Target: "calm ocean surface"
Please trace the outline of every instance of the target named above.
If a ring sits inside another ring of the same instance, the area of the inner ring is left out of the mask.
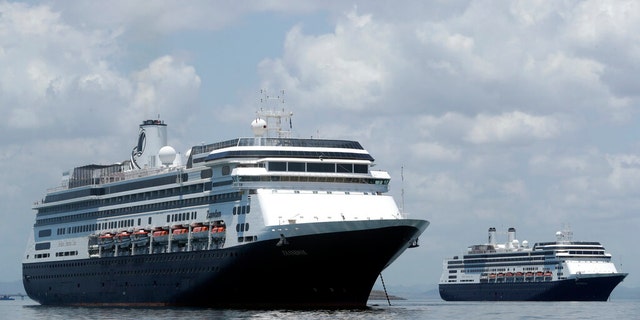
[[[289,319],[457,319],[475,320],[480,319],[611,319],[640,319],[640,300],[625,300],[602,302],[446,302],[438,299],[430,300],[411,300],[393,301],[390,307],[386,301],[369,301],[369,309],[331,311],[327,310],[313,311],[267,310],[225,310],[182,308],[94,308],[72,307],[43,307],[27,299],[26,300],[0,301],[0,319],[24,320],[67,319],[83,319],[92,320],[115,319],[121,320],[126,319],[138,320],[149,319],[274,319],[282,320]]]

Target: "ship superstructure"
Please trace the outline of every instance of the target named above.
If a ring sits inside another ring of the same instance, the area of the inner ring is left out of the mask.
[[[515,228],[508,228],[507,242],[502,244],[496,243],[496,229],[491,227],[488,234],[488,243],[470,246],[465,254],[444,260],[443,271],[439,285],[441,299],[452,301],[513,300],[568,301],[605,301],[616,286],[625,278],[627,274],[618,272],[611,260],[611,256],[599,242],[572,241],[572,231],[567,229],[556,232],[556,241],[535,243],[531,248],[526,240],[521,243],[517,240]]]
[[[237,307],[363,307],[377,276],[407,248],[415,244],[429,223],[425,220],[407,219],[400,213],[393,198],[387,194],[390,178],[387,172],[373,169],[374,158],[356,141],[292,138],[282,124],[290,124],[292,114],[284,111],[259,112],[251,127],[255,136],[195,146],[182,158],[167,142],[167,126],[162,120],[145,120],[140,126],[138,140],[128,160],[110,165],[85,165],[64,173],[62,185],[47,192],[45,198],[34,206],[36,219],[23,261],[23,281],[28,296],[42,304],[69,305],[177,305]]]

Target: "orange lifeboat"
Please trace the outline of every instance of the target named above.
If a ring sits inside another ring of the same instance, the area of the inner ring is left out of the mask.
[[[117,238],[121,240],[124,238],[126,238],[130,236],[130,233],[126,231],[124,231],[119,233],[116,235],[116,239]]]
[[[156,230],[158,231],[154,231],[153,234],[154,237],[164,236],[168,235],[168,231],[164,230]]]
[[[204,226],[201,226],[193,228],[192,232],[195,233],[202,232],[206,232],[208,229],[208,227]]]
[[[172,233],[175,235],[188,233],[188,229],[184,228],[177,228],[179,229],[174,229]]]
[[[98,238],[103,239],[111,239],[113,238],[113,234],[109,233],[107,233],[100,235],[100,237]]]

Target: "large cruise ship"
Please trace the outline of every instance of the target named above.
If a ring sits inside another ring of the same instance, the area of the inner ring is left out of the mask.
[[[568,230],[556,232],[556,241],[536,243],[531,248],[526,240],[521,243],[516,239],[515,228],[508,228],[507,242],[503,244],[496,244],[496,229],[492,227],[489,231],[487,244],[474,245],[469,247],[466,254],[445,260],[439,286],[439,292],[442,299],[449,301],[497,301],[501,300],[520,301],[606,301],[613,290],[628,274],[618,272],[611,260],[611,256],[599,242],[572,241],[572,232]]]
[[[140,126],[137,142],[126,161],[107,165],[91,164],[78,167],[63,174],[62,184],[48,191],[43,200],[35,204],[36,218],[23,260],[23,283],[29,297],[43,305],[131,306],[191,306],[257,308],[364,308],[377,276],[408,248],[416,246],[419,237],[429,224],[426,220],[405,218],[388,192],[390,176],[387,172],[374,169],[374,159],[357,141],[291,138],[291,113],[282,111],[260,111],[251,125],[254,136],[194,146],[183,157],[167,144],[167,124],[160,120],[144,120]]]

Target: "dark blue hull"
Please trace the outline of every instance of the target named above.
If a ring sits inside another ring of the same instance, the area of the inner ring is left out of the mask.
[[[448,301],[606,301],[615,287],[625,278],[627,274],[619,273],[610,275],[602,275],[554,281],[538,282],[526,282],[466,284],[439,284],[439,291],[442,299]]]
[[[363,308],[379,273],[410,245],[424,229],[427,223],[420,227],[408,226],[397,226],[366,230],[319,234],[287,238],[287,244],[278,246],[278,240],[259,241],[225,249],[77,260],[31,264],[23,264],[23,283],[29,297],[44,305],[148,306],[189,306],[255,308]]]

